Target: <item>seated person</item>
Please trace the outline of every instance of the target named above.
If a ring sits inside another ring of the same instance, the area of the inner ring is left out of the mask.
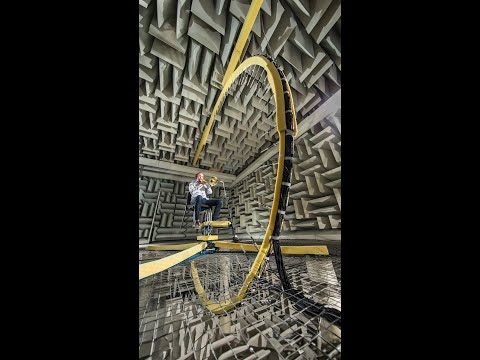
[[[189,185],[189,191],[191,195],[191,204],[195,206],[194,214],[194,218],[195,222],[194,227],[200,227],[199,217],[202,205],[213,206],[215,207],[212,219],[214,220],[218,220],[220,213],[221,208],[223,204],[221,199],[208,199],[207,195],[211,195],[212,191],[211,187],[207,181],[205,181],[203,172],[196,173],[196,178]]]

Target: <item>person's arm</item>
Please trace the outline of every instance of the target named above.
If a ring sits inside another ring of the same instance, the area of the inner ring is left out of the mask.
[[[205,184],[206,192],[207,195],[211,195],[213,192],[211,187],[208,183],[208,182]]]
[[[189,192],[191,193],[198,188],[199,184],[198,184],[194,181],[190,183],[189,186]]]

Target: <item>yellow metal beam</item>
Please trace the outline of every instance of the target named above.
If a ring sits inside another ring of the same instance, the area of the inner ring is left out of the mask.
[[[317,245],[313,246],[281,246],[282,255],[292,255],[296,254],[301,255],[329,255],[327,246],[321,245]],[[257,252],[258,245],[256,246],[252,244],[236,243],[229,241],[216,241],[215,246],[220,248],[250,252]],[[199,244],[197,243],[188,243],[190,244],[167,245],[150,245],[145,248],[146,250],[157,251],[173,251],[186,250]],[[205,239],[214,241],[218,239],[217,235],[215,238]]]
[[[201,227],[207,226],[218,227],[229,227],[231,226],[231,222],[229,221],[220,221],[216,220],[218,221],[206,221],[201,224]]]
[[[257,252],[258,250],[258,245],[256,246],[253,244],[235,243],[227,241],[219,241],[215,243],[215,246],[225,249],[238,250],[242,251],[243,250],[249,252]]]
[[[139,265],[139,280],[143,279],[165,270],[183,261],[200,252],[207,247],[207,243],[201,243],[197,245],[180,252],[161,259],[145,263]]]
[[[229,88],[237,76],[232,76],[235,70],[237,70],[237,65],[244,50],[245,46],[261,7],[263,0],[252,0],[252,1],[243,24],[234,49],[233,51],[222,81],[223,88],[218,98],[211,115],[209,122],[204,131],[193,160],[194,167],[197,163],[199,155],[206,143],[207,138],[212,126],[214,118],[218,110],[220,100],[224,98],[224,94]]]
[[[281,246],[281,250],[282,254],[291,255],[329,255],[328,249],[327,246],[322,246],[316,245],[318,246]]]
[[[219,239],[218,235],[199,235],[198,237],[197,235],[197,240],[202,241],[214,241],[219,240]]]
[[[197,245],[199,244],[197,243],[187,243],[189,244],[184,244],[164,245],[150,245],[146,247],[146,250],[158,251],[185,250]]]
[[[284,166],[285,142],[286,121],[285,120],[285,106],[282,81],[278,70],[275,65],[264,56],[254,56],[242,62],[234,72],[228,77],[220,95],[218,98],[208,123],[204,131],[193,160],[194,166],[205,144],[214,122],[216,114],[224,97],[235,80],[247,67],[257,65],[261,66],[266,70],[267,78],[272,90],[276,108],[276,126],[279,137],[279,152],[273,202],[272,202],[269,222],[261,245],[255,260],[250,269],[238,294],[227,301],[220,303],[213,302],[209,300],[201,283],[193,260],[191,264],[192,276],[197,293],[205,306],[211,311],[216,314],[220,314],[231,309],[244,298],[251,282],[259,270],[270,247],[274,224],[278,209],[281,189]],[[294,137],[296,134],[296,119],[293,115],[294,127]],[[290,94],[290,98],[292,98],[289,86],[287,89]]]
[[[277,131],[281,132],[286,130],[285,119],[285,107],[281,79],[278,71],[274,64],[269,61],[265,56],[254,56],[243,61],[227,80],[225,86],[222,90],[216,102],[198,145],[193,160],[193,165],[195,166],[202,151],[206,143],[209,134],[215,121],[215,117],[225,96],[227,96],[230,87],[241,73],[249,67],[257,65],[263,67],[267,73],[267,78],[272,90],[277,109],[276,114]],[[294,126],[296,130],[296,119],[294,119]],[[282,148],[280,153],[284,153],[283,148]],[[280,142],[281,147],[282,142]]]
[[[314,246],[281,246],[282,254],[289,255],[296,255],[294,254],[303,255],[329,255],[327,246],[321,245]],[[215,243],[215,246],[220,248],[250,252],[257,252],[258,245],[256,246],[253,244],[236,243],[225,241],[220,241]]]
[[[233,72],[236,68],[242,54],[247,41],[259,12],[262,4],[264,0],[253,0],[250,6],[245,19],[234,49],[230,58],[230,60],[226,70],[221,84],[225,87],[228,79]]]

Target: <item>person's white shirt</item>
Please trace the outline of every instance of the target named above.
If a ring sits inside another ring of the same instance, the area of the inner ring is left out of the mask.
[[[189,191],[191,194],[191,204],[193,204],[194,203],[197,196],[201,196],[203,198],[208,200],[208,199],[207,195],[211,195],[213,192],[209,184],[207,182],[206,184],[198,183],[197,180],[193,180],[189,185]]]

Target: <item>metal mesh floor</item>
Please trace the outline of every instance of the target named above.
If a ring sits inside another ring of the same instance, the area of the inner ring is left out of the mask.
[[[296,309],[292,299],[281,291],[274,261],[271,257],[263,274],[252,282],[246,297],[232,310],[221,315],[214,315],[203,306],[196,292],[190,270],[190,260],[140,282],[139,315],[139,359],[146,359],[300,359],[339,359],[341,355],[341,336],[339,328],[319,317],[311,318]],[[319,303],[327,303],[340,310],[341,264],[338,252],[330,251],[331,256],[284,256],[284,261],[292,286],[303,291],[305,296]],[[211,301],[224,301],[238,292],[255,258],[255,254],[219,252],[198,257],[194,260],[202,284]],[[149,261],[171,255],[173,252],[157,251],[140,251],[140,262]]]

